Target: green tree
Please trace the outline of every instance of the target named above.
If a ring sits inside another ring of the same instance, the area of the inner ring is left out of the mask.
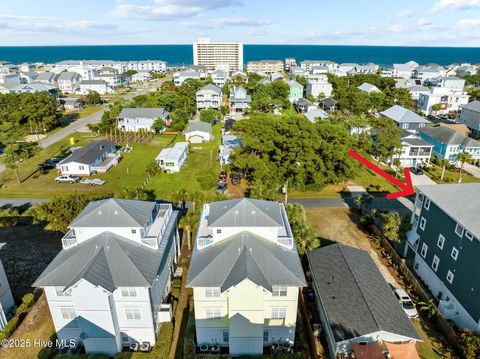
[[[372,135],[372,150],[371,154],[376,157],[378,162],[387,160],[387,158],[392,157],[401,149],[401,144],[400,137],[402,132],[396,125],[392,120],[388,119],[382,118],[374,124],[375,128]]]
[[[204,122],[211,123],[220,119],[220,113],[212,108],[208,108],[200,111],[200,121]]]
[[[306,213],[304,207],[297,203],[293,204],[289,204],[286,206],[286,210],[289,221],[293,234],[298,253],[301,255],[305,253],[313,250],[320,247],[320,241],[315,232],[311,226],[307,224]]]
[[[450,164],[448,160],[443,159],[439,161],[438,160],[438,165],[442,168],[440,181],[443,182],[447,166]]]
[[[33,218],[38,221],[43,221],[47,222],[50,229],[66,233],[69,225],[73,220],[84,208],[89,203],[90,198],[85,195],[79,195],[75,194],[51,199],[45,202],[39,203],[34,206],[32,210]]]
[[[19,162],[32,156],[37,152],[38,146],[34,143],[19,142],[8,144],[4,149],[4,155],[0,157],[0,161],[5,165],[5,167],[14,171],[16,177],[17,183],[21,183],[20,175],[18,169]]]
[[[91,105],[96,105],[101,103],[102,101],[101,95],[97,92],[95,91],[91,91],[85,96],[84,100],[86,104]]]
[[[123,73],[125,74],[123,75],[130,76],[137,74],[137,71],[132,69],[130,70],[129,70]]]
[[[463,173],[465,163],[469,163],[472,162],[473,158],[471,154],[469,152],[463,151],[457,155],[456,160],[460,165],[460,169],[458,179],[458,183],[461,183],[462,179],[462,171]]]
[[[151,160],[147,165],[145,172],[147,176],[153,176],[157,175],[160,171],[160,168],[157,161],[155,160]]]
[[[165,128],[165,121],[161,118],[157,118],[152,125],[152,128],[156,131],[154,132],[158,133],[162,132]]]
[[[183,188],[179,188],[174,191],[171,195],[170,200],[174,203],[180,208],[185,209],[185,203],[188,199],[188,192]]]
[[[198,222],[198,217],[200,217],[196,214],[195,210],[192,209],[187,211],[186,215],[185,215],[181,218],[179,222],[179,226],[184,232],[186,236],[187,246],[187,247],[190,252],[191,248],[191,238],[193,237],[193,233]]]
[[[117,193],[115,197],[125,199],[131,200],[150,201],[156,199],[152,190],[148,190],[141,188],[134,188],[122,187],[121,191]]]

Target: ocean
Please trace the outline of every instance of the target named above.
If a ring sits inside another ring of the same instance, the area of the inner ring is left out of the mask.
[[[347,62],[360,63],[372,62],[384,67],[390,66],[394,63],[403,63],[413,60],[420,64],[435,63],[442,65],[447,65],[457,62],[480,63],[480,48],[444,47],[352,46],[316,45],[244,45],[244,59],[245,63],[251,60],[274,59],[283,60],[287,57],[294,57],[297,61],[308,60],[329,60],[339,63]],[[166,61],[171,66],[191,65],[193,62],[192,45],[111,45],[109,46],[49,46],[27,47],[0,47],[0,61],[8,61],[13,63],[32,62],[52,63],[64,60],[93,60],[97,59],[126,61],[152,59]]]

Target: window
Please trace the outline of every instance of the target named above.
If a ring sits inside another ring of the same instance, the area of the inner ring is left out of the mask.
[[[127,320],[141,320],[141,313],[140,308],[125,308],[125,316]]]
[[[451,256],[454,260],[457,260],[459,252],[454,246],[452,249]]]
[[[132,234],[136,234],[136,229],[132,229],[131,232]]]
[[[283,286],[273,286],[272,289],[272,295],[275,296],[280,296],[284,297],[287,296],[287,287]]]
[[[426,225],[426,219],[423,217],[421,217],[419,226],[420,226],[421,229],[424,230]]]
[[[136,288],[123,288],[122,287],[121,292],[122,297],[136,297],[137,295]]]
[[[440,259],[435,255],[432,262],[432,269],[435,271],[437,271]]]
[[[408,129],[409,127],[408,123],[404,123],[403,125],[402,123],[402,129]]]
[[[439,234],[438,240],[437,242],[437,246],[441,249],[443,249],[445,238],[442,234]]]
[[[221,229],[217,229],[216,232],[217,234],[221,234]]]
[[[287,308],[285,307],[275,307],[271,308],[271,319],[286,319]]]
[[[220,288],[210,287],[209,288],[205,288],[205,297],[219,297],[220,295]]]
[[[424,243],[422,244],[421,255],[424,259],[425,258],[427,253],[428,247],[428,245]]]
[[[224,343],[228,343],[229,341],[229,333],[228,331],[224,331],[222,334],[223,338],[222,338]]]
[[[269,338],[269,333],[268,331],[264,331],[263,334],[263,340],[264,342],[268,342]]]
[[[221,308],[205,308],[205,313],[206,319],[218,319],[222,317],[221,312]]]
[[[429,210],[430,204],[431,203],[430,199],[426,198],[425,200],[424,207],[425,209]]]
[[[458,236],[463,237],[464,231],[464,227],[457,223],[455,230],[455,232]]]
[[[76,314],[75,309],[74,307],[61,307],[60,309],[62,317],[62,318],[67,320],[76,318]]]
[[[454,278],[454,274],[449,270],[448,269],[446,280],[447,278],[447,280],[450,284],[452,283]]]
[[[67,296],[71,296],[71,290],[69,290],[64,292],[63,287],[55,287],[56,295],[60,297]]]
[[[129,334],[123,333],[121,335],[122,339],[122,343],[126,344],[130,343],[130,339],[128,335]]]
[[[466,236],[469,240],[473,240],[473,236],[474,237],[472,233],[468,231],[465,231],[465,238]]]

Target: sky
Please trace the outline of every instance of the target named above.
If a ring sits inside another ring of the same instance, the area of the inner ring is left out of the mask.
[[[350,0],[298,0],[292,1],[276,0],[56,0],[0,0],[0,46],[76,45],[139,44],[190,44],[200,37],[209,37],[216,41],[239,41],[249,44],[303,44],[358,45],[427,46],[480,46],[480,0],[370,0],[366,1]]]

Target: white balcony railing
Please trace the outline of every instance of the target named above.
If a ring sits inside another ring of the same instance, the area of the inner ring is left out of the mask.
[[[286,247],[291,248],[293,247],[293,238],[285,237],[278,237],[277,240],[277,244],[279,244]]]

